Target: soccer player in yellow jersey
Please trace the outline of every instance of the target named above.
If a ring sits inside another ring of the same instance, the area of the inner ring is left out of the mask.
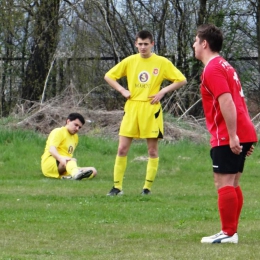
[[[114,167],[114,185],[107,196],[122,195],[123,193],[122,187],[124,174],[127,164],[127,155],[132,142],[133,138],[145,138],[147,141],[148,153],[149,157],[146,172],[146,177],[142,192],[145,195],[150,194],[152,185],[156,175],[159,163],[158,146],[158,139],[163,137],[163,120],[162,109],[160,101],[164,96],[167,93],[178,89],[187,83],[185,76],[167,59],[152,52],[154,44],[153,35],[148,31],[144,30],[139,32],[136,36],[135,46],[137,47],[139,53],[128,57],[123,60],[107,72],[104,78],[109,85],[123,95],[127,99],[124,110],[124,115],[121,124],[119,134],[119,142],[117,154]],[[117,80],[123,77],[127,77],[128,89],[120,85]],[[173,83],[161,89],[161,84],[165,79]]]
[[[67,118],[66,125],[60,128],[56,128],[52,130],[48,137],[45,148],[44,153],[41,158],[41,168],[43,173],[46,177],[55,178],[69,179],[73,180],[90,179],[96,176],[97,170],[93,167],[79,167],[75,158],[73,158],[73,154],[78,144],[78,131],[81,129],[85,122],[84,118],[81,114],[77,113],[71,113]]]

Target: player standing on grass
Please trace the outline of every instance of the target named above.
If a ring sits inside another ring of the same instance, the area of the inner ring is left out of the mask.
[[[147,141],[148,153],[149,157],[146,172],[146,176],[142,194],[149,194],[156,175],[159,161],[158,152],[158,139],[163,137],[163,120],[162,109],[160,101],[166,93],[176,90],[186,84],[186,79],[182,73],[167,59],[151,52],[154,45],[153,35],[148,31],[144,30],[137,33],[135,44],[139,53],[128,57],[123,60],[106,73],[105,79],[110,86],[119,92],[127,99],[124,110],[124,114],[119,133],[119,145],[114,167],[114,186],[107,195],[111,196],[123,194],[122,188],[124,175],[127,164],[127,155],[133,138],[145,138]],[[127,77],[128,89],[126,89],[116,81],[123,77]],[[174,82],[160,90],[163,79]]]
[[[54,178],[70,179],[73,180],[90,179],[96,176],[97,172],[94,167],[78,167],[77,162],[75,158],[73,158],[73,154],[78,144],[78,131],[81,129],[85,122],[85,120],[81,114],[77,113],[71,113],[67,118],[66,125],[60,128],[56,128],[52,130],[48,137],[45,148],[44,153],[41,158],[41,166],[43,174],[47,177]]]
[[[243,205],[243,195],[239,184],[239,180],[244,168],[245,158],[253,152],[253,145],[257,140],[256,132],[249,116],[239,78],[235,70],[224,58],[219,55],[222,47],[223,37],[222,32],[216,26],[204,24],[198,27],[195,41],[193,45],[195,52],[195,57],[202,62],[205,66],[201,76],[201,92],[203,105],[207,127],[211,135],[211,149],[210,154],[212,159],[213,167],[214,182],[218,193],[218,206],[222,228],[220,232],[214,235],[202,238],[201,243],[238,243],[238,236],[237,232],[240,213]]]

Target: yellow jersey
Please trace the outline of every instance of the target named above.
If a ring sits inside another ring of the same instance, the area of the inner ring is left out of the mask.
[[[79,135],[75,134],[74,135],[70,134],[66,127],[62,126],[64,127],[53,129],[49,135],[47,140],[44,152],[42,156],[42,160],[44,160],[50,156],[51,156],[50,151],[49,153],[50,146],[55,146],[57,150],[60,155],[70,157],[72,158],[77,145],[78,145],[78,136]]]
[[[150,101],[148,97],[156,94],[159,92],[162,83],[165,79],[172,82],[180,82],[186,80],[185,76],[173,65],[171,61],[170,61],[164,57],[157,55],[153,53],[149,58],[143,58],[138,54],[132,55],[126,58],[119,63],[107,72],[105,75],[114,80],[117,80],[125,76],[127,77],[128,89],[131,94],[130,100],[139,101]]]

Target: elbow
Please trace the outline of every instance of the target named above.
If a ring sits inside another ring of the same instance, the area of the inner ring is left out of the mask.
[[[49,151],[52,156],[54,154],[56,150],[56,147],[54,146],[50,146]]]
[[[111,81],[111,78],[108,76],[106,75],[105,74],[104,79],[109,85]]]
[[[186,79],[184,80],[179,82],[179,87],[178,88],[182,87],[187,84],[187,80]]]

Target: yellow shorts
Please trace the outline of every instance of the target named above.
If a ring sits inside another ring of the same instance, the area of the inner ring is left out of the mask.
[[[160,103],[151,105],[150,102],[128,100],[125,105],[124,110],[124,115],[121,124],[120,128],[119,135],[128,137],[139,138],[163,138],[163,119],[162,108]]]
[[[56,160],[53,156],[50,156],[44,160],[41,161],[41,167],[43,175],[47,177],[54,178],[61,178],[61,176],[68,175],[68,174],[66,171],[64,174],[60,175],[58,169],[57,161]]]

